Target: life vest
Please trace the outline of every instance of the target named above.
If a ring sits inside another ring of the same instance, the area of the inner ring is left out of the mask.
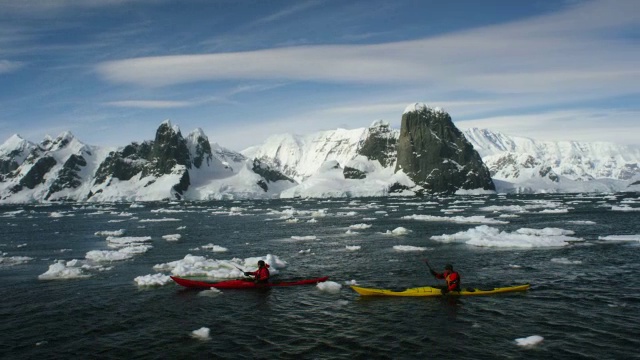
[[[269,264],[265,264],[265,266],[252,273],[254,275],[256,283],[257,282],[267,282],[270,276],[270,273],[268,269],[269,268]]]
[[[439,274],[436,275],[436,278],[443,279],[446,281],[447,287],[449,291],[460,291],[460,276],[458,272],[446,270],[444,271],[446,272]]]

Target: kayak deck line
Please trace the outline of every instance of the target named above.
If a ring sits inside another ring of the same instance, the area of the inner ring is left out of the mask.
[[[350,285],[352,289],[362,296],[387,296],[410,297],[430,297],[443,296],[440,288],[430,287],[424,287],[408,288],[400,291],[387,289],[369,288],[354,285]],[[514,292],[520,292],[528,290],[530,287],[530,283],[521,285],[488,289],[482,289],[466,288],[459,292],[455,291],[447,293],[447,296],[472,296],[489,295]]]
[[[280,287],[307,285],[313,285],[322,282],[327,281],[329,277],[328,276],[316,278],[298,280],[288,281],[278,281],[266,283],[256,283],[252,280],[246,279],[241,279],[218,281],[214,281],[198,280],[183,278],[176,276],[170,276],[170,278],[179,285],[189,288],[198,288],[203,289],[207,288],[230,289],[250,289],[257,288]]]

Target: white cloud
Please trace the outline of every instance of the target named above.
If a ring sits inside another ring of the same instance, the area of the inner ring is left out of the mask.
[[[633,3],[598,1],[572,7],[562,12],[521,21],[417,40],[371,45],[327,45],[290,47],[251,51],[197,55],[181,55],[135,58],[101,63],[97,70],[107,81],[144,86],[163,86],[193,82],[238,79],[309,81],[333,83],[422,85],[444,91],[471,91],[497,93],[547,93],[554,97],[567,92],[577,92],[587,95],[596,92],[601,96],[624,94],[637,89],[640,73],[636,64],[640,62],[640,51],[634,42],[614,41],[606,35],[608,31],[620,30],[626,25],[640,23],[640,19],[636,11],[632,11]]]

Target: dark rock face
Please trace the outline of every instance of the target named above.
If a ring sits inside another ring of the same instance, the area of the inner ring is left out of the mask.
[[[174,131],[169,122],[163,122],[156,131],[155,141],[146,141],[140,144],[135,142],[118,151],[112,151],[101,164],[96,172],[94,184],[101,184],[111,177],[124,181],[129,180],[141,172],[143,177],[150,176],[160,176],[171,173],[175,165],[184,165],[186,169],[191,168],[190,154],[186,141],[179,131]],[[189,177],[183,175],[179,184],[173,189],[180,194],[189,186]]]
[[[283,174],[279,171],[272,168],[258,159],[253,159],[252,171],[263,178],[256,183],[266,192],[268,189],[268,183],[279,181],[288,181],[292,183],[295,181]]]
[[[134,142],[120,151],[111,151],[96,171],[94,184],[99,184],[103,183],[110,177],[116,178],[123,181],[127,181],[144,169],[148,162],[147,158],[151,155],[151,143],[147,142],[140,144]]]
[[[152,174],[158,176],[166,174],[170,174],[175,165],[184,165],[187,169],[191,168],[190,155],[186,142],[179,131],[174,131],[169,122],[163,122],[157,130],[155,140],[153,143],[149,160],[150,164],[143,169],[143,177]]]
[[[20,191],[24,186],[30,189],[34,189],[38,184],[44,183],[45,176],[56,164],[56,160],[52,157],[46,156],[37,160],[33,166],[29,170],[20,180],[18,184],[11,189],[11,192],[16,193]]]
[[[453,123],[448,113],[426,107],[416,107],[415,111],[405,112],[402,117],[401,128],[397,146],[397,158],[396,171],[402,170],[417,184],[429,192],[444,193],[452,193],[459,189],[476,189],[495,190],[495,186],[485,165],[480,156],[469,142]]]
[[[369,135],[358,151],[358,154],[366,157],[370,160],[378,160],[383,167],[390,166],[396,159],[396,151],[397,139],[393,132],[390,129],[388,123],[380,122],[375,122],[369,129]]]
[[[213,157],[211,147],[209,142],[206,137],[199,136],[195,141],[196,142],[195,147],[195,155],[193,159],[193,164],[196,168],[200,168],[205,160],[207,165],[209,165]]]
[[[86,160],[80,155],[75,154],[70,156],[64,164],[56,179],[50,187],[45,199],[48,200],[51,195],[66,188],[78,188],[82,183],[82,179],[79,173],[87,164]]]
[[[362,179],[366,178],[366,173],[363,171],[347,166],[345,166],[343,172],[345,179]]]

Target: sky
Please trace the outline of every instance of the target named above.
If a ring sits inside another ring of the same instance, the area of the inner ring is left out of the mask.
[[[415,101],[447,110],[458,128],[478,127],[543,140],[605,141],[640,146],[640,0],[485,0],[436,1],[428,0],[288,0],[0,0],[0,143],[14,134],[35,142],[68,130],[86,144],[117,147],[154,138],[157,127],[167,118],[186,135],[200,127],[214,143],[238,151],[265,141],[271,135],[286,133],[304,135],[326,130],[363,128],[380,119],[399,129],[403,109]]]

